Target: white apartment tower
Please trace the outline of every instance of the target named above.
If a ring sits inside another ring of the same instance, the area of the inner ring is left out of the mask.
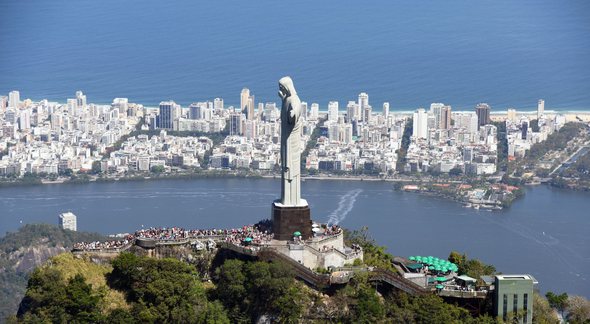
[[[328,105],[328,121],[337,122],[338,120],[338,115],[339,105],[337,101],[330,101]]]
[[[219,110],[224,109],[224,103],[223,98],[215,98],[213,102],[213,107],[215,110]]]
[[[87,104],[87,100],[86,95],[84,95],[82,91],[78,90],[80,91],[76,91],[77,108],[81,109],[85,108]]]
[[[365,108],[369,106],[369,97],[367,93],[362,92],[362,93],[359,94],[358,99],[358,104],[361,116],[360,117],[365,121],[364,116],[365,118]]]
[[[427,139],[428,131],[427,122],[428,118],[428,114],[426,112],[424,108],[419,108],[414,112],[413,117],[413,132],[412,136],[418,139]]]
[[[383,105],[382,113],[385,120],[387,120],[389,116],[389,112],[390,106],[389,102],[384,102]]]
[[[544,113],[544,111],[545,103],[543,99],[539,99],[538,101],[537,112],[537,119],[540,119]]]
[[[311,104],[310,115],[309,120],[315,121],[318,120],[319,116],[319,104],[315,103],[313,103]]]
[[[77,231],[77,217],[71,212],[67,212],[59,215],[59,225],[62,229],[66,230]]]
[[[19,107],[20,101],[20,95],[19,91],[14,90],[14,91],[9,92],[8,105],[8,107],[12,107],[12,108],[16,109]]]
[[[354,121],[352,120],[357,120],[357,122],[360,118],[360,110],[358,105],[357,102],[353,101],[349,101],[347,105],[347,115],[350,122]]]

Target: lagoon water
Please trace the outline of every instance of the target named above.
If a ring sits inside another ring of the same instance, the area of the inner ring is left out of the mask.
[[[226,103],[237,105],[242,87],[249,87],[258,102],[277,101],[277,79],[287,74],[293,76],[302,100],[320,103],[320,109],[326,109],[328,100],[338,100],[342,108],[362,91],[369,93],[374,110],[380,110],[383,101],[390,101],[394,110],[414,109],[438,101],[451,104],[455,110],[472,109],[477,102],[489,102],[495,110],[504,110],[508,107],[531,111],[540,97],[546,99],[546,109],[589,110],[590,96],[590,2],[585,0],[489,1],[378,1],[304,0],[295,2],[270,0],[244,1],[225,0],[211,1],[177,0],[173,1],[63,0],[2,0],[0,6],[0,93],[4,95],[14,89],[21,90],[21,98],[48,99],[63,102],[78,89],[85,91],[90,102],[109,104],[114,97],[127,97],[133,102],[156,106],[162,100],[172,99],[184,105],[196,101],[223,97]]]
[[[357,229],[367,225],[373,238],[395,255],[430,255],[446,258],[451,250],[463,251],[469,256],[493,264],[503,273],[531,273],[539,280],[541,291],[553,291],[590,296],[590,197],[588,193],[564,191],[543,186],[528,188],[525,197],[515,202],[510,209],[493,212],[463,208],[460,204],[440,199],[413,194],[393,191],[391,183],[363,181],[303,181],[302,191],[311,206],[313,220],[337,222],[348,229]],[[271,202],[279,196],[280,184],[278,180],[260,179],[199,179],[195,180],[169,180],[138,182],[96,183],[80,185],[48,185],[29,187],[0,188],[0,234],[17,229],[23,223],[57,223],[59,212],[72,211],[78,216],[78,229],[106,233],[131,232],[144,226],[180,226],[188,228],[219,228],[236,227],[270,217]]]

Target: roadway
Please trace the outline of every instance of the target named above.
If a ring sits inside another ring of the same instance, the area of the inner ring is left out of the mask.
[[[559,171],[559,174],[569,167],[572,164],[576,162],[579,158],[583,156],[590,151],[590,141],[588,142],[587,142],[582,146],[575,152],[569,156],[566,160],[556,167],[548,176],[552,176],[555,172]]]

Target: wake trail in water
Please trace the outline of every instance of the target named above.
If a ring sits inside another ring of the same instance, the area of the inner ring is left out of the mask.
[[[363,190],[361,189],[357,189],[350,191],[340,198],[337,209],[335,210],[329,215],[327,223],[329,225],[336,225],[345,219],[347,215],[352,209],[355,203],[358,196]]]

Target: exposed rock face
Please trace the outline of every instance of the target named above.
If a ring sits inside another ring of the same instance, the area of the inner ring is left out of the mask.
[[[51,247],[46,244],[42,244],[38,245],[20,248],[16,251],[11,253],[8,255],[9,259],[15,261],[13,268],[17,273],[28,273],[37,267],[41,265],[50,258],[67,251],[66,247],[60,246],[55,246]]]
[[[20,228],[18,232],[8,233],[0,239],[0,288],[0,322],[4,321],[8,316],[16,314],[20,301],[24,295],[29,274],[37,267],[43,264],[50,258],[70,250],[74,242],[102,240],[104,236],[94,233],[64,231],[56,226],[44,224],[29,224]]]

